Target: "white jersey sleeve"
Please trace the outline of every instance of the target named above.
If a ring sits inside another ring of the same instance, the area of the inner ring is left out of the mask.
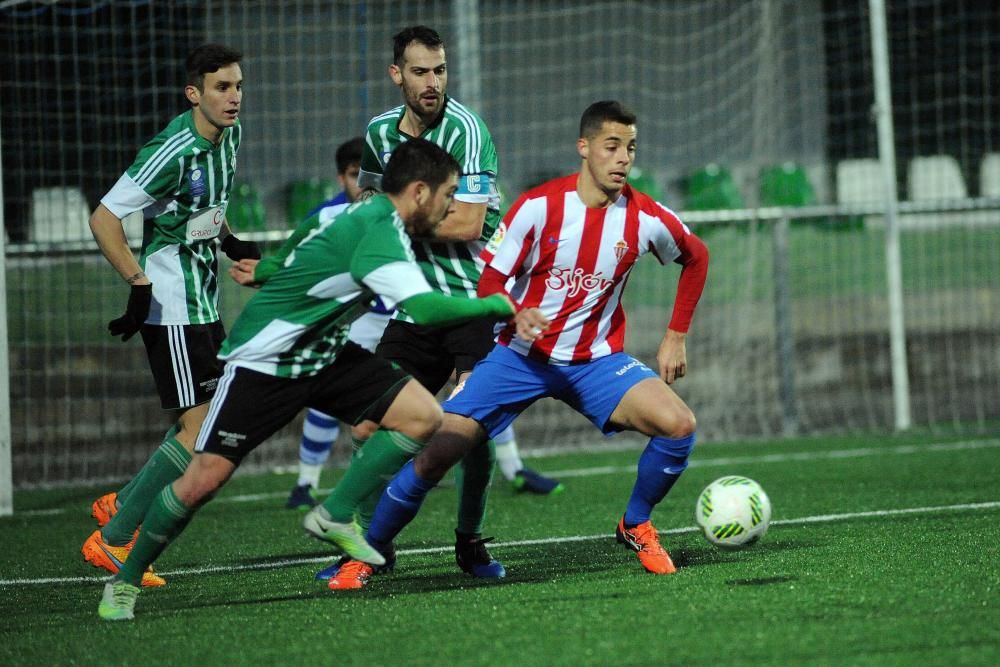
[[[101,199],[101,203],[119,219],[123,219],[133,212],[144,209],[154,203],[155,199],[139,186],[126,172],[119,179],[108,193]]]
[[[521,268],[520,264],[529,256],[531,248],[537,245],[545,221],[546,205],[545,196],[527,201],[519,207],[514,215],[501,222],[483,253],[483,257],[488,265],[506,275],[511,276]]]
[[[433,291],[420,269],[414,262],[395,262],[383,265],[367,274],[363,279],[364,284],[381,297],[385,306],[390,308],[403,301],[415,295]]]
[[[641,247],[650,249],[662,264],[666,264],[677,259],[682,253],[677,240],[685,235],[690,235],[691,231],[672,210],[657,202],[657,209],[654,216],[644,212],[640,212],[640,233],[647,238],[640,238]]]

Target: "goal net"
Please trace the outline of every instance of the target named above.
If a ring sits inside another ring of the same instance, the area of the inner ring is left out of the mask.
[[[368,119],[401,101],[387,74],[393,32],[418,22],[436,27],[448,44],[450,94],[479,111],[492,131],[500,159],[500,182],[507,204],[526,188],[580,167],[575,148],[580,112],[594,100],[620,99],[638,113],[639,147],[634,182],[680,214],[711,248],[709,280],[687,342],[689,375],[673,387],[697,413],[701,440],[748,439],[792,434],[892,431],[894,422],[887,286],[885,201],[872,108],[875,98],[868,4],[852,0],[640,1],[543,0],[390,2],[385,1],[0,2],[2,195],[5,230],[14,485],[20,487],[129,477],[145,460],[166,428],[138,337],[124,344],[106,334],[106,323],[122,311],[128,293],[89,237],[87,215],[148,139],[187,105],[182,93],[184,56],[195,44],[217,40],[245,51],[244,139],[238,168],[240,231],[274,249],[318,180],[333,181],[335,147],[362,132]],[[937,0],[891,2],[887,18],[898,183],[905,336],[912,425],[938,434],[995,430],[1000,414],[1000,145],[1000,104],[991,87],[1000,57],[1000,5]],[[626,292],[628,351],[652,366],[670,314],[679,267],[661,267],[650,257],[639,263]],[[534,405],[514,424],[523,451],[598,445],[602,439],[585,418],[548,399]],[[256,468],[294,464],[300,431],[296,421],[260,448],[245,465]],[[230,325],[250,294],[226,280],[222,297],[225,324]],[[643,439],[623,434],[618,441],[639,446]]]

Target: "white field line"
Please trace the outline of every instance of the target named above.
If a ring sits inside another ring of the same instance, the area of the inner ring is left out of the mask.
[[[823,451],[810,451],[779,454],[751,455],[736,457],[721,457],[691,460],[689,464],[690,468],[750,464],[795,462],[855,458],[880,455],[908,455],[926,452],[942,452],[1000,447],[1000,439],[989,439],[946,443],[933,443],[925,445],[909,445],[889,447],[876,447]],[[584,477],[599,475],[628,473],[635,474],[636,464],[625,466],[606,466],[549,471],[543,471],[548,476],[558,478]],[[217,499],[213,502],[247,502],[287,496],[287,492],[270,492],[268,493],[235,495]],[[319,494],[324,495],[333,489],[320,489]]]
[[[1000,447],[1000,439],[937,443],[925,445],[907,445],[901,446],[860,448],[840,450],[799,452],[775,454],[750,455],[734,457],[721,457],[705,459],[694,459],[689,462],[689,468],[736,465],[812,461],[857,458],[880,455],[908,455],[927,452],[942,452]],[[545,475],[557,478],[580,477],[605,474],[632,473],[636,472],[636,464],[628,466],[609,466],[553,471],[545,471]]]
[[[845,459],[882,455],[908,455],[926,452],[943,452],[1000,447],[1000,438],[946,443],[932,443],[924,445],[908,445],[888,447],[872,447],[824,451],[808,451],[777,454],[750,455],[735,457],[721,457],[691,460],[688,466],[692,468],[749,464],[794,462]],[[635,473],[636,463],[625,466],[606,466],[549,471],[542,471],[548,476],[559,478],[583,477],[608,474]],[[287,497],[287,491],[223,496],[215,499],[211,503],[248,502]],[[16,511],[15,516],[40,516],[57,515],[66,512],[64,507],[50,509]],[[326,496],[333,488],[318,489],[318,495]]]
[[[900,515],[987,510],[1000,508],[1000,501],[921,507],[877,510],[836,514],[818,515],[772,521],[771,525],[798,525]],[[243,565],[229,564],[182,569],[160,572],[165,577],[208,574],[217,572],[230,573],[245,571],[275,569],[309,564],[328,563],[334,561],[335,555],[327,556],[276,560]],[[490,549],[501,549],[506,547],[554,544],[602,540],[611,540],[613,534],[609,532],[595,535],[586,535],[501,542],[491,542]],[[92,576],[88,577],[61,577],[30,579],[0,579],[0,586],[16,586],[94,582],[106,581],[108,577]],[[455,548],[452,544],[447,546],[398,550],[398,555],[449,553]],[[660,530],[664,534],[679,534],[699,531],[697,526]]]

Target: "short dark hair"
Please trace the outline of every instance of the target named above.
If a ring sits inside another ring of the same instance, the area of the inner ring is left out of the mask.
[[[335,156],[336,167],[339,174],[344,174],[351,165],[356,164],[360,164],[365,140],[361,137],[354,137],[344,142],[336,149]]]
[[[186,61],[187,85],[193,85],[203,92],[205,74],[216,72],[221,68],[235,63],[239,63],[243,56],[240,51],[220,44],[208,43],[197,47],[190,52]]]
[[[427,183],[434,191],[454,174],[460,174],[460,166],[453,156],[435,144],[424,139],[415,138],[404,142],[393,150],[384,171],[381,183],[383,192],[390,194],[399,194],[412,182],[421,181]]]
[[[605,100],[592,103],[584,112],[580,121],[580,137],[587,138],[591,137],[598,133],[605,122],[615,122],[627,125],[634,125],[637,119],[635,114],[618,101],[612,100]]]
[[[411,43],[415,41],[430,49],[444,48],[445,45],[443,40],[435,30],[429,27],[421,25],[406,27],[393,36],[393,63],[399,66],[403,66],[403,57],[406,47]]]

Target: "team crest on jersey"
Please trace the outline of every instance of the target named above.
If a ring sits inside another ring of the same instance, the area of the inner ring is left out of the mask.
[[[189,171],[189,188],[192,197],[201,197],[205,192],[204,172],[201,168],[195,167]]]
[[[614,251],[616,257],[619,262],[621,261],[627,252],[629,247],[627,243],[622,239],[615,244]]]

